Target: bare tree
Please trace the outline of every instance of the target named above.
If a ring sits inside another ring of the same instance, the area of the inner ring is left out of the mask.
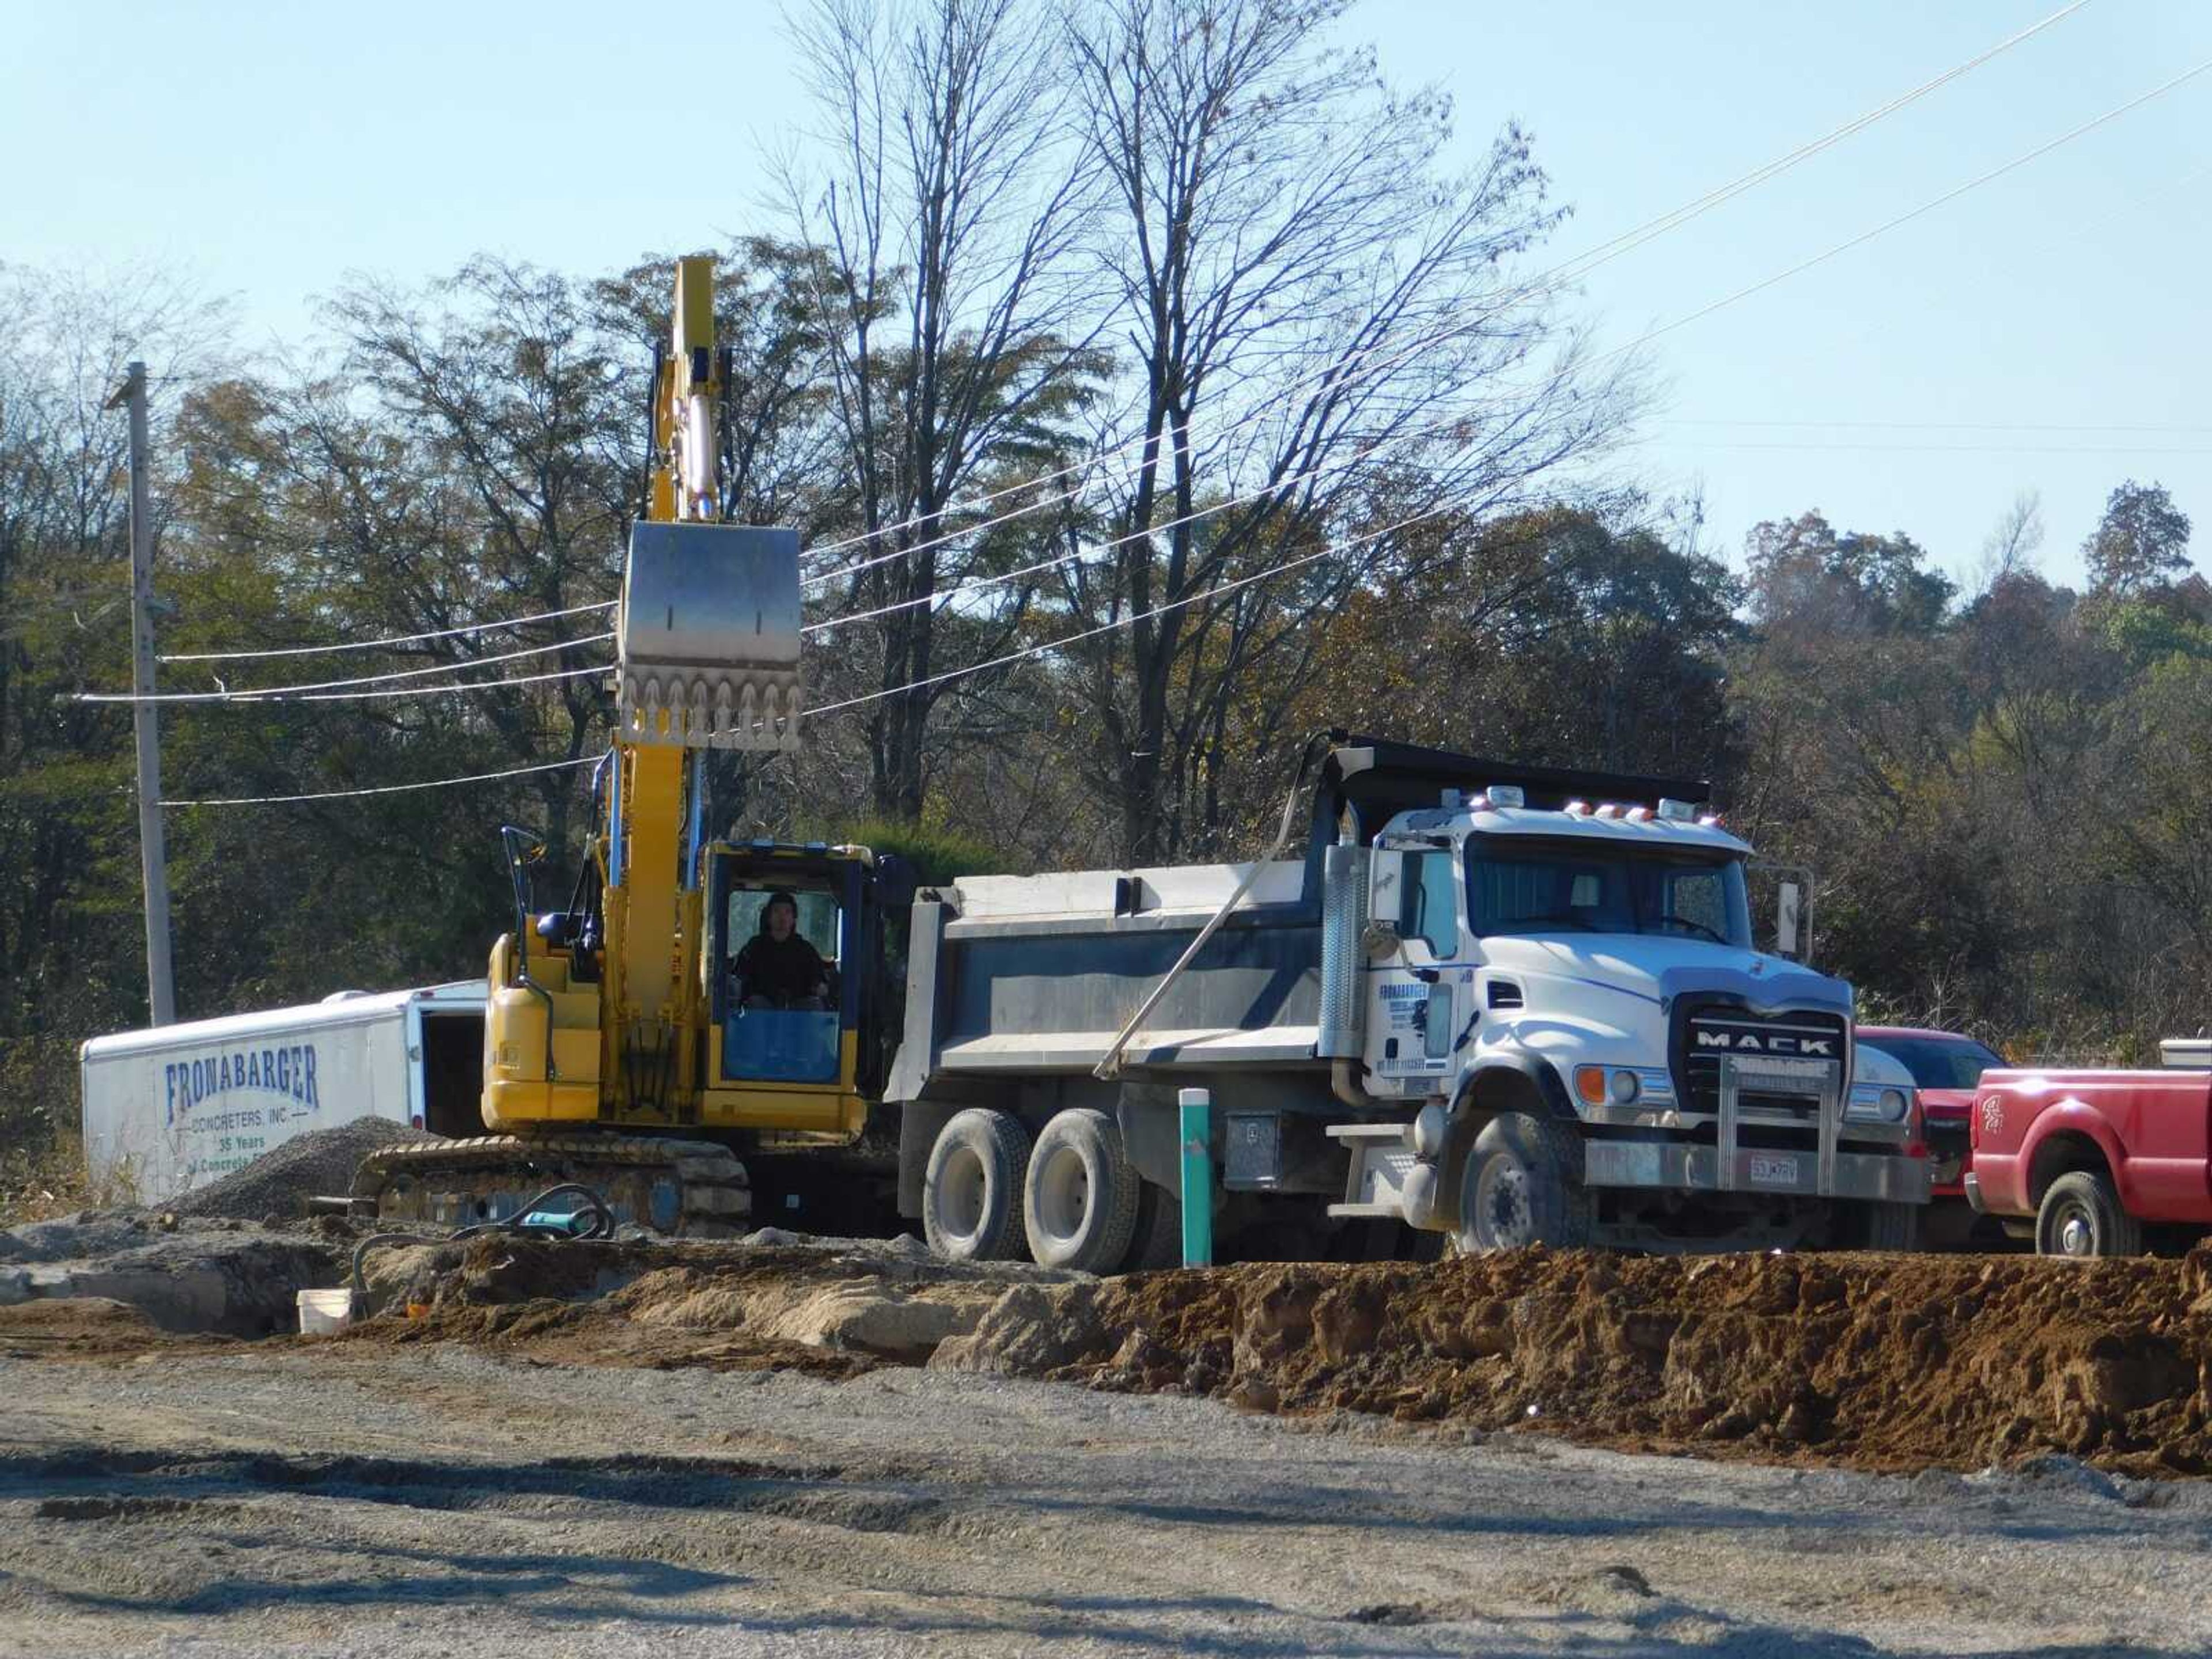
[[[1098,785],[1118,803],[1127,857],[1164,858],[1217,826],[1231,689],[1267,652],[1295,659],[1313,623],[1408,556],[1449,556],[1451,541],[1375,532],[1448,506],[1471,516],[1521,502],[1528,482],[1597,446],[1615,418],[1626,378],[1589,374],[1539,290],[1510,281],[1507,266],[1556,224],[1526,134],[1509,125],[1464,175],[1441,171],[1450,129],[1449,103],[1435,93],[1395,96],[1377,80],[1370,54],[1333,50],[1327,36],[1348,0],[1095,0],[1072,11],[1066,27],[1077,112],[1112,200],[1094,244],[1128,349],[1121,403],[1098,435],[1125,477],[1111,480],[1104,550],[1067,567],[1062,598],[1087,623],[1129,623],[1085,647],[1099,733]],[[1230,586],[1288,556],[1358,532],[1373,539],[1281,581]]]
[[[2000,582],[2013,577],[2035,574],[2035,558],[2045,535],[2039,491],[2023,489],[2015,496],[1984,539],[1971,588],[1972,597],[1978,599],[1987,594]]]
[[[821,242],[835,262],[836,325],[828,359],[845,464],[855,483],[854,540],[841,561],[844,605],[882,614],[836,635],[840,653],[884,689],[916,688],[868,706],[871,787],[877,811],[908,820],[920,817],[927,789],[928,722],[943,688],[920,684],[940,671],[945,619],[927,596],[967,575],[988,553],[939,539],[960,525],[957,501],[979,478],[1013,479],[1059,451],[1054,431],[1091,355],[1066,263],[1082,221],[1081,150],[1062,141],[1048,52],[1040,51],[1041,19],[1027,0],[826,0],[790,23],[807,67],[830,161],[818,184],[786,167],[787,204],[805,240]],[[1010,638],[1027,595],[1018,585],[995,607],[1007,620],[974,632],[969,655],[988,658]]]

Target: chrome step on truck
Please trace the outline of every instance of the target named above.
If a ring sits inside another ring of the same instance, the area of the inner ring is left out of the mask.
[[[953,1255],[971,1237],[1040,1234],[1055,1258],[1104,1271],[1127,1263],[1111,1231],[1069,1223],[1065,1115],[1111,1125],[1110,1145],[1085,1136],[1082,1174],[1103,1214],[1120,1214],[1127,1182],[1160,1213],[1179,1189],[1176,1091],[1202,1085],[1212,1094],[1216,1231],[1231,1249],[1288,1255],[1347,1249],[1346,1229],[1400,1224],[1480,1249],[1529,1243],[1680,1249],[1903,1241],[1928,1193],[1917,1125],[1883,1093],[1850,1086],[1850,988],[1753,945],[1744,872],[1751,849],[1702,809],[1707,791],[1696,782],[1526,766],[1339,735],[1313,750],[1303,855],[1261,862],[962,880],[921,896],[915,910],[904,1036],[887,1094],[902,1109],[900,1206]],[[1058,1221],[1042,1220],[1031,1146],[1053,1152]]]

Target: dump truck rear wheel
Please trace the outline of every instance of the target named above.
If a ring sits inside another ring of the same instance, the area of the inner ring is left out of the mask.
[[[1178,1267],[1183,1262],[1181,1205],[1176,1194],[1158,1184],[1140,1179],[1135,1224],[1131,1243],[1121,1266],[1124,1272],[1153,1271]]]
[[[1886,1202],[1868,1205],[1863,1232],[1867,1249],[1878,1251],[1911,1252],[1920,1249],[1923,1205]]]
[[[931,1150],[924,1180],[923,1221],[927,1241],[933,1251],[950,1261],[1020,1260],[1025,1243],[1022,1198],[1030,1154],[1030,1139],[1020,1122],[1006,1114],[983,1109],[968,1109],[955,1115],[941,1129]]]
[[[2144,1249],[2142,1224],[2124,1212],[2111,1179],[2100,1171],[2076,1170],[2058,1176],[2047,1188],[2038,1211],[2035,1241],[2038,1254],[2082,1259],[2141,1255]]]
[[[1564,1124],[1517,1112],[1499,1114],[1481,1129],[1466,1161],[1462,1173],[1456,1243],[1462,1255],[1537,1244],[1566,1249],[1589,1246],[1594,1228],[1591,1205],[1581,1181],[1583,1153],[1579,1136]]]
[[[1060,1112],[1048,1121],[1035,1143],[1024,1182],[1024,1223],[1032,1258],[1041,1265],[1097,1273],[1118,1270],[1128,1253],[1137,1219],[1141,1180],[1127,1159],[1114,1121],[1103,1111],[1077,1107]]]

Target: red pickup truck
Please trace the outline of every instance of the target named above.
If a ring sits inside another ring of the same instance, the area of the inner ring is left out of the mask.
[[[1971,1122],[1972,1162],[1965,1178],[1966,1194],[1976,1211],[2003,1217],[2034,1217],[2038,1253],[2081,1257],[2136,1255],[2145,1249],[2147,1228],[2167,1236],[2194,1235],[2212,1228],[2212,1071],[2042,1071],[1990,1070],[1979,1078]]]

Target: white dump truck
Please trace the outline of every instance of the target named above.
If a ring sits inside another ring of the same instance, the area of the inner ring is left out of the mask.
[[[449,1135],[477,1133],[487,986],[482,980],[382,994],[342,993],[319,1003],[126,1032],[88,1040],[80,1048],[83,1141],[88,1170],[96,1182],[128,1189],[146,1203],[161,1202],[219,1178],[300,1133],[374,1115]]]
[[[1754,945],[1744,870],[1752,850],[1703,807],[1710,792],[1698,782],[1523,766],[1335,733],[1307,750],[1310,803],[1303,859],[958,881],[918,896],[910,943],[903,1036],[885,1095],[901,1111],[899,1206],[949,1255],[1015,1255],[1103,1271],[1168,1257],[1179,1176],[1178,1091],[1209,1090],[1215,1231],[1228,1249],[1285,1255],[1344,1249],[1357,1223],[1451,1236],[1470,1250],[1536,1243],[1670,1249],[1910,1243],[1928,1195],[1927,1164],[1909,1096],[1851,1084],[1851,988]]]

